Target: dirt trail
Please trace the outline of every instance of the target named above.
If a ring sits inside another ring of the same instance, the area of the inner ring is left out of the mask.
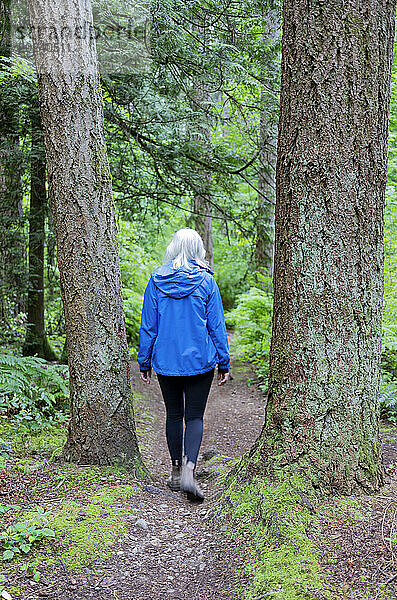
[[[232,379],[223,386],[218,386],[215,374],[204,418],[204,434],[197,468],[198,472],[203,465],[202,456],[207,450],[213,450],[222,455],[231,458],[239,457],[252,446],[252,442],[256,439],[264,420],[264,407],[263,396],[259,391],[256,383],[257,379],[251,368],[245,363],[234,361],[232,367]],[[169,476],[170,460],[165,437],[165,409],[157,379],[155,377],[149,386],[135,379],[134,392],[139,395],[137,414],[138,428],[142,417],[138,412],[141,407],[153,418],[150,428],[149,436],[141,437],[140,442],[145,462],[150,465],[151,472],[159,486],[164,486],[165,479]]]
[[[135,391],[140,397],[137,403],[136,415],[138,427],[144,423],[145,436],[140,440],[145,461],[149,466],[154,478],[152,484],[146,487],[145,493],[137,498],[147,529],[142,529],[136,525],[131,527],[129,537],[119,544],[115,552],[116,560],[109,561],[107,571],[112,573],[101,585],[103,591],[98,595],[98,588],[94,597],[100,599],[110,597],[103,587],[110,587],[118,600],[159,599],[180,600],[219,600],[236,598],[231,589],[234,578],[233,569],[226,555],[220,532],[216,532],[205,518],[209,502],[198,505],[190,504],[181,493],[171,493],[164,483],[169,475],[170,461],[164,432],[165,422],[165,412],[160,390],[156,378],[148,386],[135,379]],[[264,415],[263,400],[256,385],[248,386],[248,382],[256,377],[246,364],[233,363],[233,380],[220,388],[214,380],[205,416],[203,441],[199,458],[198,471],[203,470],[202,454],[209,450],[223,456],[223,465],[230,458],[237,457],[248,450],[260,430]],[[204,480],[201,484],[208,498],[214,490],[209,488],[210,484]]]
[[[144,487],[143,492],[131,497],[125,517],[128,531],[113,544],[110,558],[90,571],[90,565],[85,566],[83,575],[67,576],[59,570],[56,587],[33,583],[30,590],[23,596],[24,600],[54,599],[89,600],[238,600],[234,587],[235,571],[220,530],[216,531],[206,516],[209,505],[208,499],[215,490],[209,488],[217,484],[202,480],[202,486],[207,498],[203,504],[192,504],[180,493],[170,492],[165,483],[169,475],[170,461],[165,436],[165,410],[158,383],[155,377],[149,386],[142,383],[137,370],[134,376],[135,412],[143,457],[153,476],[153,481]],[[255,385],[247,385],[256,378],[249,366],[235,362],[233,366],[233,380],[220,388],[214,380],[205,416],[204,435],[201,452],[210,450],[221,455],[221,463],[226,466],[231,458],[238,457],[249,448],[260,430],[264,416],[263,398]],[[204,462],[201,453],[197,470],[203,470]]]
[[[126,529],[112,545],[110,558],[98,565],[84,565],[81,574],[70,574],[60,566],[56,570],[56,584],[32,583],[23,585],[22,600],[110,600],[241,600],[242,594],[237,592],[236,561],[233,557],[233,548],[228,546],[221,526],[218,530],[206,516],[211,504],[211,495],[217,491],[217,478],[200,480],[207,499],[204,504],[190,504],[182,494],[170,492],[165,483],[170,471],[170,461],[165,436],[165,410],[159,387],[155,378],[149,386],[140,381],[137,370],[134,376],[135,410],[140,444],[145,462],[149,467],[154,479],[141,492],[131,496],[121,517]],[[324,567],[330,579],[331,589],[335,589],[335,599],[344,598],[367,599],[368,581],[388,580],[393,566],[387,550],[379,550],[384,543],[383,526],[394,527],[386,512],[396,491],[397,431],[392,427],[383,433],[385,463],[391,476],[392,483],[386,486],[379,497],[362,499],[372,516],[352,531],[338,520],[329,524],[324,537]],[[233,380],[219,388],[214,380],[205,416],[204,433],[197,473],[208,471],[208,464],[205,459],[206,453],[216,454],[215,464],[226,468],[232,459],[240,456],[249,449],[260,431],[264,418],[263,394],[259,391],[254,373],[247,364],[234,361],[232,368]],[[357,588],[355,596],[339,595],[339,590],[350,589]],[[332,552],[339,557],[337,563],[327,563],[327,556]],[[365,563],[360,553],[363,547],[368,549]],[[365,576],[366,580],[358,586],[359,579]],[[343,539],[343,551],[339,545]]]

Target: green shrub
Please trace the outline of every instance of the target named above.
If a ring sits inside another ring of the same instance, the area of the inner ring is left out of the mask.
[[[214,243],[214,249],[215,277],[219,287],[225,311],[231,309],[235,304],[237,296],[247,289],[248,285],[245,280],[247,273],[249,262],[251,252],[249,242],[243,239],[237,243],[229,244],[227,239],[221,236],[217,236]]]
[[[397,380],[393,380],[388,373],[384,373],[382,379],[380,387],[381,416],[388,419],[390,421],[397,423]]]
[[[22,346],[25,337],[26,327],[26,320],[27,316],[26,313],[19,313],[15,316],[12,316],[12,310],[11,303],[8,299],[6,302],[8,315],[7,319],[0,322],[0,343],[5,346],[9,346],[13,345],[18,346]]]
[[[270,289],[270,278],[263,278],[268,290],[261,289],[258,287],[251,287],[248,292],[241,295],[238,300],[236,308],[226,314],[226,319],[228,326],[233,327],[236,333],[236,337],[233,344],[239,358],[251,361],[257,368],[259,373],[262,377],[266,377],[268,370],[268,360],[270,348],[272,321],[272,305],[273,301]]]
[[[140,322],[143,300],[143,294],[140,293],[127,288],[123,288],[124,309],[125,313],[127,338],[133,354],[135,355],[137,352],[139,336]]]
[[[15,556],[29,553],[33,545],[36,545],[44,539],[54,537],[54,531],[48,527],[48,521],[43,507],[37,507],[37,510],[30,519],[14,523],[0,533],[0,547],[2,550],[2,557],[4,561],[12,560]],[[0,505],[0,514],[6,513],[12,510],[19,509],[19,505]]]
[[[68,386],[67,366],[50,364],[44,360],[36,357],[19,357],[9,354],[0,354],[0,414],[5,414],[13,417],[25,424],[30,423],[32,428],[39,427],[42,419],[51,419],[59,416],[59,412],[66,407],[69,393]]]
[[[123,288],[123,295],[126,323],[126,327],[127,337],[129,344],[132,348],[133,354],[137,351],[143,295],[151,273],[157,266],[150,256],[136,243],[136,233],[133,224],[124,221],[120,221],[118,226],[119,232],[118,236],[119,242],[120,265]]]

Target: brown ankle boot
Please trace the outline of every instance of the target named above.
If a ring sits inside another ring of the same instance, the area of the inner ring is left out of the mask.
[[[181,466],[179,465],[173,465],[172,468],[171,476],[167,479],[167,486],[173,491],[179,491],[180,489],[181,473]]]

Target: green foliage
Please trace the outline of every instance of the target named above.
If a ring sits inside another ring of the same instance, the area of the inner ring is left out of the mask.
[[[388,176],[386,192],[385,221],[384,246],[385,254],[384,289],[384,301],[382,347],[382,382],[380,390],[381,407],[383,416],[395,422],[397,421],[397,289],[396,285],[397,277],[397,191],[396,187],[397,181],[397,47],[395,43],[391,91],[391,98],[389,128],[389,145]]]
[[[38,561],[34,561],[30,560],[30,561],[22,563],[20,566],[20,571],[26,575],[28,577],[32,578],[32,580],[38,582],[40,579],[41,575],[38,569],[37,568],[39,565]]]
[[[204,4],[199,0],[189,2],[162,0],[153,7],[153,20],[150,34],[151,70],[103,76],[106,131],[116,202],[121,215],[136,224],[138,243],[154,256],[159,256],[151,250],[168,226],[171,219],[181,221],[178,226],[195,226],[195,217],[192,213],[195,197],[206,195],[209,175],[211,180],[210,201],[216,249],[230,240],[233,251],[233,269],[217,256],[215,261],[221,293],[227,309],[232,307],[237,293],[244,291],[243,279],[250,266],[251,249],[257,232],[258,194],[257,186],[258,170],[266,167],[259,148],[258,130],[261,113],[272,126],[277,121],[280,63],[280,40],[277,31],[268,34],[269,25],[278,21],[281,3],[277,1],[242,2],[237,5],[216,1]],[[247,249],[240,246],[241,238],[247,242]],[[196,33],[202,30],[206,33],[202,36]]]
[[[48,520],[44,508],[39,506],[34,514],[28,520],[16,522],[8,527],[4,531],[0,532],[0,546],[2,550],[2,559],[5,561],[11,560],[17,555],[25,554],[29,553],[33,546],[45,539],[55,537],[54,531],[48,527]],[[4,514],[12,510],[19,509],[19,505],[0,505],[0,513]]]
[[[137,235],[133,224],[124,221],[120,221],[118,227],[118,233],[121,273],[123,288],[123,295],[126,323],[127,338],[133,352],[137,352],[141,313],[144,291],[149,279],[151,272],[156,266],[152,258],[136,243]]]
[[[243,238],[237,241],[229,242],[218,228],[214,226],[214,267],[215,275],[221,294],[224,307],[225,310],[231,310],[235,304],[236,297],[243,292],[247,288],[246,277],[249,266],[249,259],[251,250],[249,241]]]
[[[381,417],[382,416],[392,422],[397,423],[397,379],[393,379],[388,373],[384,373],[382,379],[380,387]]]
[[[390,373],[397,379],[397,290],[396,286],[397,276],[397,193],[394,186],[388,186],[386,197],[385,220],[385,234],[384,238],[385,254],[384,300],[382,348],[383,358],[382,367]]]
[[[270,290],[271,282],[270,278],[263,278],[264,284],[267,284],[267,291],[258,287],[251,287],[248,292],[241,295],[238,300],[236,308],[226,314],[227,324],[235,329],[236,335],[234,346],[238,354],[239,358],[251,361],[257,367],[259,374],[263,377],[267,376],[268,368],[268,359],[270,348],[272,321],[272,294]]]
[[[19,313],[14,316],[12,314],[12,307],[8,298],[6,302],[7,306],[7,312],[10,316],[1,323],[0,342],[4,345],[10,346],[13,345],[22,346],[25,337],[26,325],[26,313]]]
[[[61,365],[49,364],[42,359],[35,357],[19,357],[9,354],[0,354],[0,414],[11,416],[21,423],[33,429],[40,428],[43,419],[60,418],[59,411],[65,407],[69,393],[68,389],[67,368]]]

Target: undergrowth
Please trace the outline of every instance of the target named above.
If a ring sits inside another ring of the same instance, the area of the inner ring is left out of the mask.
[[[0,355],[0,415],[10,417],[21,426],[27,427],[32,430],[41,428],[44,420],[65,420],[64,412],[67,407],[69,394],[68,383],[67,367],[63,365],[48,364],[45,360],[35,357],[20,357],[6,353]]]
[[[262,277],[263,281],[263,289],[259,287],[251,287],[248,292],[241,295],[238,300],[236,307],[225,315],[227,325],[235,330],[236,336],[233,342],[233,350],[235,351],[237,358],[250,361],[256,368],[261,378],[266,379],[268,371],[268,360],[270,348],[272,321],[272,303],[273,303],[270,278]]]
[[[12,584],[18,579],[17,572],[24,572],[26,576],[38,581],[43,573],[48,582],[57,577],[57,570],[52,570],[53,566],[84,575],[83,567],[90,566],[91,572],[95,572],[96,565],[111,553],[112,547],[117,538],[125,533],[129,518],[138,510],[130,506],[130,498],[141,491],[140,483],[132,480],[126,471],[113,467],[91,467],[85,468],[67,464],[56,465],[33,459],[11,460],[6,466],[8,481],[12,487],[21,479],[32,489],[27,503],[25,494],[19,498],[18,504],[0,506],[3,517],[4,530],[0,535],[0,569],[6,576],[0,584],[11,593],[21,593],[21,588]],[[46,510],[35,503],[42,502]]]

